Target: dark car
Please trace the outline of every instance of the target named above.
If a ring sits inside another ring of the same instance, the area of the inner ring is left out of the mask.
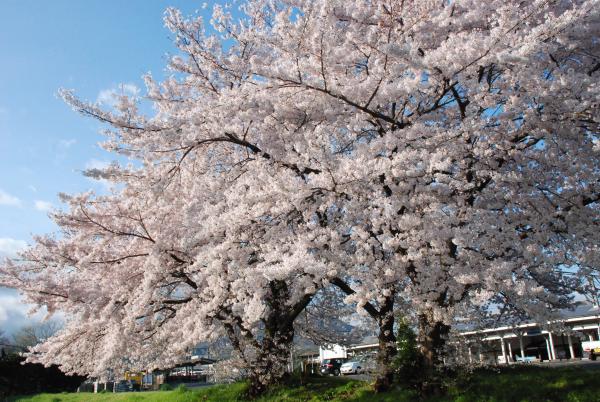
[[[136,383],[130,380],[122,380],[117,383],[116,383],[114,388],[114,392],[129,392],[136,391]],[[138,387],[137,391],[138,389],[139,391],[139,385]]]
[[[321,374],[328,375],[332,374],[336,376],[340,376],[340,366],[344,363],[346,359],[340,358],[336,358],[332,359],[323,359],[320,369]]]

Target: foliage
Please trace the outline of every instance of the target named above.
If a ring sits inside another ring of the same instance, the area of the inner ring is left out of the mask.
[[[67,376],[55,366],[45,367],[39,364],[25,363],[25,358],[16,354],[10,354],[0,358],[0,401],[11,395],[28,394],[34,394],[43,390],[50,392],[73,391],[83,382],[85,378],[80,376]]]
[[[169,391],[173,390],[173,388],[170,384],[166,383],[164,383],[160,385],[159,389],[162,391]]]
[[[411,325],[410,321],[405,317],[399,317],[396,321],[397,326],[396,333],[397,354],[392,362],[392,366],[395,372],[395,380],[404,386],[409,388],[418,387],[420,381],[423,375],[422,357],[417,344],[417,336]]]

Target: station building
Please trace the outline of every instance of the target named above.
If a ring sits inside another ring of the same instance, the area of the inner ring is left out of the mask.
[[[479,364],[509,364],[515,362],[547,362],[572,359],[580,359],[589,357],[583,352],[582,341],[600,341],[600,307],[589,304],[580,304],[573,310],[562,310],[558,320],[550,323],[525,322],[514,326],[501,326],[479,330],[471,330],[461,331],[453,341],[454,353],[450,353],[448,359],[454,359],[464,363]],[[317,372],[320,362],[327,358],[354,359],[369,356],[375,358],[378,347],[377,337],[371,336],[357,344],[346,346],[334,345],[306,348],[297,355],[302,371]],[[550,331],[546,328],[557,328]]]
[[[475,331],[464,331],[459,334],[459,340],[456,346],[456,352],[463,360],[473,363],[497,363],[504,364],[514,362],[535,362],[587,358],[580,344],[585,341],[595,341],[600,340],[600,309],[596,306],[589,304],[582,304],[573,310],[562,310],[559,319],[544,325],[534,322],[528,322],[513,326],[503,326]],[[561,328],[556,330],[549,330],[545,328]]]

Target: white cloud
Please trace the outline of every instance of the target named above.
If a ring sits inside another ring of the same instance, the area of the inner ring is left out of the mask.
[[[77,140],[75,139],[63,139],[59,141],[59,146],[62,148],[69,148],[77,142]]]
[[[0,294],[0,324],[8,320],[10,316],[14,315],[13,313],[24,316],[27,313],[28,309],[26,305],[20,302],[20,297],[14,292],[7,290],[5,294]]]
[[[36,200],[35,203],[35,208],[40,211],[49,211],[53,209],[53,204],[49,202],[41,200]]]
[[[9,238],[0,238],[0,257],[15,257],[17,253],[26,247],[27,245],[26,241]]]
[[[0,328],[4,333],[4,335],[9,337],[21,328],[30,325],[34,325],[43,321],[47,314],[47,310],[43,307],[33,314],[30,314],[34,305],[24,303],[22,296],[16,290],[4,287],[0,287]],[[26,241],[9,238],[0,238],[0,261],[5,257],[15,257],[17,252],[27,247]]]
[[[109,166],[110,162],[102,160],[94,159],[94,158],[87,161],[85,167],[86,170],[95,169],[103,169]]]
[[[28,189],[35,193],[37,192],[37,188],[35,186],[31,185],[30,186],[29,184]]]
[[[134,97],[139,95],[140,90],[135,84],[131,83],[125,83],[114,87],[102,90],[99,93],[96,100],[97,103],[111,107],[115,107],[118,101],[118,96],[124,95]]]
[[[54,164],[57,165],[59,164],[67,157],[69,150],[77,141],[76,139],[62,139],[57,142],[55,147],[54,154]]]
[[[21,207],[21,200],[17,197],[7,193],[0,189],[0,205],[15,206],[19,207],[20,205]]]
[[[45,318],[47,314],[47,310],[43,307],[33,314],[29,314],[34,306],[23,302],[23,298],[16,290],[0,287],[0,327],[5,333],[3,334],[9,336],[15,333],[21,328],[25,326],[41,323]],[[61,320],[63,315],[59,313],[56,319]]]

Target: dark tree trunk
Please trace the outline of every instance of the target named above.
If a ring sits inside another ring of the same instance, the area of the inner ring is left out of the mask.
[[[287,367],[294,336],[294,330],[292,325],[283,327],[277,326],[266,326],[264,337],[261,343],[261,350],[257,351],[257,356],[255,364],[249,367],[250,371],[250,385],[247,392],[247,396],[251,398],[256,398],[268,390],[268,388],[283,381],[287,375]]]
[[[419,315],[419,332],[418,339],[422,361],[423,373],[421,389],[424,396],[437,395],[443,393],[440,373],[443,363],[442,357],[443,351],[450,328],[450,326],[438,321],[434,321],[432,312],[428,311]]]
[[[377,377],[373,387],[376,392],[383,392],[389,390],[393,382],[394,376],[394,372],[391,365],[394,358],[397,354],[396,338],[394,332],[394,299],[396,291],[393,286],[388,289],[390,296],[385,297],[378,310],[372,303],[366,303],[363,307],[370,316],[376,320],[379,328],[378,339],[377,368]],[[349,296],[356,293],[345,281],[340,278],[333,278],[330,282]]]
[[[263,321],[264,325],[264,334],[254,358],[255,363],[248,364],[250,372],[250,386],[247,392],[248,397],[255,398],[261,395],[270,387],[283,381],[288,374],[287,367],[294,338],[294,320],[312,299],[312,295],[307,295],[294,305],[290,306],[289,301],[291,296],[287,284],[283,281],[271,281],[270,286],[270,294],[268,300],[269,313]]]
[[[379,330],[378,336],[377,371],[377,376],[374,385],[375,392],[384,392],[390,389],[394,379],[394,372],[392,366],[392,362],[397,353],[396,338],[394,332],[394,322],[393,307],[394,301],[393,297],[388,297],[381,305],[377,319]]]

